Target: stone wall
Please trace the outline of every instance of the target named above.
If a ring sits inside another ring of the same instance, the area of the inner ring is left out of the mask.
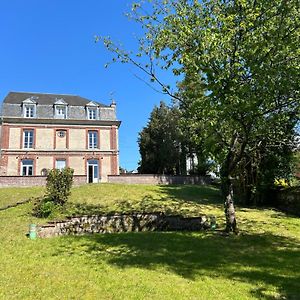
[[[284,189],[280,191],[277,192],[277,205],[279,209],[292,214],[300,216],[300,187],[295,187],[297,188],[292,188]]]
[[[111,183],[135,184],[196,184],[203,185],[212,183],[212,179],[210,177],[198,176],[177,176],[167,175],[147,174],[124,174],[120,175],[108,175],[108,182]]]
[[[185,218],[179,215],[175,216],[168,216],[162,213],[138,213],[136,214],[130,214],[100,215],[71,217],[65,221],[54,222],[50,222],[46,225],[40,226],[38,228],[38,236],[42,238],[65,235],[77,235],[98,233],[136,232],[143,231],[196,231],[210,228],[210,221],[208,217],[204,215],[197,217],[193,217]]]
[[[45,186],[46,182],[46,177],[44,176],[0,176],[0,187],[20,187],[41,186]],[[87,179],[85,175],[81,176],[76,176],[75,174],[74,179],[74,185],[79,185],[86,184]]]
[[[110,183],[137,184],[194,184],[203,185],[212,183],[212,181],[209,177],[193,176],[179,176],[157,175],[141,175],[107,175],[107,181]],[[19,186],[19,187],[42,186],[46,184],[46,176],[0,176],[0,187]],[[86,184],[86,175],[74,175],[74,185],[79,185]],[[103,160],[102,166],[104,174],[102,174],[102,181],[106,182],[106,175],[104,171],[108,172],[111,164],[110,161]]]

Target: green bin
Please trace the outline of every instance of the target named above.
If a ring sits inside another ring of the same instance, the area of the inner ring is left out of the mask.
[[[217,226],[216,221],[216,217],[214,216],[210,216],[210,226],[211,230],[215,230]]]
[[[36,224],[30,224],[29,227],[29,238],[33,240],[37,238],[37,228]]]

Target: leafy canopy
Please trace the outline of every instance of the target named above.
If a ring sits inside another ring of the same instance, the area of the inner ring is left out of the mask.
[[[150,76],[150,80],[156,82],[162,87],[162,91],[178,100],[187,112],[187,116],[199,139],[221,165],[222,190],[225,202],[225,211],[228,230],[235,230],[236,224],[232,196],[232,178],[243,159],[253,153],[265,153],[264,149],[276,150],[288,145],[292,146],[294,129],[299,119],[300,43],[300,9],[299,0],[260,0],[149,0],[134,3],[130,16],[141,25],[145,33],[139,40],[140,52],[135,55],[115,45],[110,39],[104,39],[105,46],[115,53],[118,60],[132,63]],[[183,96],[171,90],[168,85],[162,82],[156,73],[157,67],[172,71],[180,80],[184,79],[185,92]],[[147,64],[141,58],[148,57]],[[198,89],[190,89],[196,85]]]
[[[139,22],[146,32],[139,40],[140,52],[135,54],[120,48],[109,39],[104,39],[105,47],[117,54],[116,58],[123,62],[131,62],[148,74],[151,80],[155,81],[162,86],[162,91],[172,96],[180,102],[187,111],[187,118],[191,120],[191,126],[197,127],[201,135],[201,141],[206,143],[212,155],[220,161],[229,173],[233,171],[246,151],[250,152],[262,147],[280,147],[291,142],[290,137],[286,132],[291,132],[299,118],[299,69],[300,63],[299,36],[299,0],[285,1],[281,0],[269,1],[244,0],[232,1],[209,0],[205,1],[187,0],[151,0],[133,3],[130,17]],[[156,73],[157,67],[171,70],[175,76],[183,76],[186,87],[198,84],[198,89],[187,89],[185,98],[173,92],[168,85],[161,82]],[[146,63],[139,57],[148,58]]]

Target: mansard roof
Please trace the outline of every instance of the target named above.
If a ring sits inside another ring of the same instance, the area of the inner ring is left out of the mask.
[[[65,101],[68,105],[73,106],[84,106],[88,105],[92,102],[101,107],[110,107],[93,100],[88,99],[75,95],[54,94],[23,92],[10,92],[5,98],[3,102],[5,103],[12,104],[22,104],[24,100],[29,99],[34,99],[37,104],[44,105],[54,105],[57,101],[58,99],[61,100]]]

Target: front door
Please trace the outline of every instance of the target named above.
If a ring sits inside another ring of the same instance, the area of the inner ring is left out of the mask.
[[[87,182],[90,183],[98,183],[99,181],[99,165],[98,160],[88,160],[87,165]]]

